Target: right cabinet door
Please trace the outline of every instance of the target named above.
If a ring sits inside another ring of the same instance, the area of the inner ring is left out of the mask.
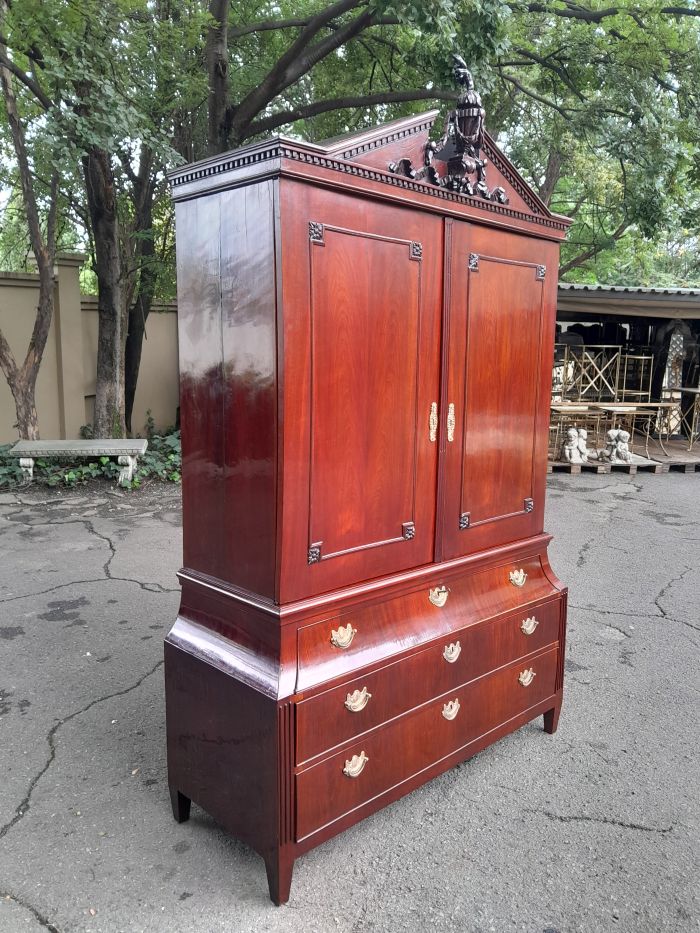
[[[446,319],[445,326],[446,390],[443,396],[442,439],[441,526],[438,539],[438,560],[453,558],[536,534],[542,530],[547,448],[549,402],[558,263],[558,246],[522,235],[448,221],[446,241]]]

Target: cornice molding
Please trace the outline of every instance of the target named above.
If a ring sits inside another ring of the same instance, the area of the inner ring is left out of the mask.
[[[285,175],[284,166],[279,159],[306,164],[421,194],[435,199],[457,204],[464,204],[484,212],[564,232],[569,226],[568,219],[536,212],[538,206],[534,196],[523,180],[508,170],[510,164],[489,139],[488,155],[533,211],[532,215],[512,207],[418,181],[355,162],[329,156],[324,147],[302,143],[281,137],[277,137],[263,144],[239,150],[174,170],[167,175],[175,197],[179,197],[177,188],[258,165],[265,175],[265,164],[277,160],[278,164],[274,174]],[[191,196],[206,193],[204,188]],[[255,180],[248,175],[246,182]]]
[[[529,214],[512,207],[485,200],[478,196],[469,195],[417,181],[398,175],[365,166],[360,163],[337,160],[313,153],[309,153],[299,148],[281,145],[280,155],[284,159],[311,164],[368,180],[381,182],[393,187],[420,193],[441,200],[475,207],[485,212],[534,224],[557,230],[565,231],[569,225],[566,219],[538,214]]]

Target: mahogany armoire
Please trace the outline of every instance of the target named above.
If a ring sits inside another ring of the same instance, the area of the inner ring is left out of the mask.
[[[278,137],[175,170],[170,177],[176,212],[183,487],[184,561],[180,612],[165,644],[169,786],[176,820],[185,821],[193,801],[264,857],[272,901],[287,901],[296,857],[542,714],[546,732],[555,732],[562,700],[566,591],[550,568],[543,524],[550,390],[559,249],[569,221],[549,210],[485,133],[462,181],[448,157],[443,164],[428,138],[436,110],[319,145]]]

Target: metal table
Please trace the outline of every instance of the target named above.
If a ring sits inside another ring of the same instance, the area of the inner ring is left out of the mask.
[[[649,443],[651,438],[652,430],[656,430],[660,447],[666,457],[671,456],[664,446],[663,437],[665,433],[667,444],[672,432],[672,422],[671,415],[678,407],[676,402],[668,402],[655,401],[651,402],[619,403],[610,404],[600,403],[596,405],[606,414],[608,421],[605,431],[610,430],[618,426],[624,425],[629,428],[633,447],[635,433],[645,434],[645,455],[649,459]]]
[[[688,451],[692,450],[693,446],[700,436],[700,388],[696,387],[680,387],[681,399],[678,405],[680,426],[685,428],[688,433]],[[693,402],[689,409],[684,412],[682,406],[682,395],[685,394],[693,396]]]

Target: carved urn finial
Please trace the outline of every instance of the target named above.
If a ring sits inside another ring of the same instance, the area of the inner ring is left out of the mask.
[[[453,52],[453,75],[456,84],[464,89],[457,102],[457,107],[448,114],[443,135],[439,141],[428,143],[425,150],[424,165],[419,169],[414,168],[409,159],[401,159],[388,165],[391,171],[418,180],[425,180],[434,185],[504,204],[509,202],[503,187],[489,189],[486,180],[486,159],[480,154],[483,144],[485,115],[480,96],[475,87],[473,77],[463,57]]]

